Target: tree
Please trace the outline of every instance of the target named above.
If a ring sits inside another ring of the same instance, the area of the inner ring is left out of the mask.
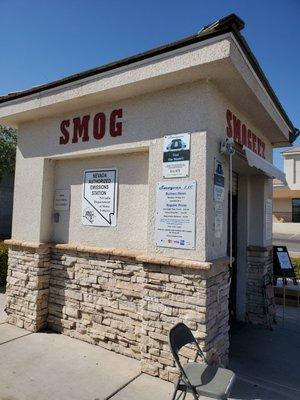
[[[0,125],[0,179],[6,173],[14,173],[15,167],[16,146],[17,142],[17,131],[12,128]]]

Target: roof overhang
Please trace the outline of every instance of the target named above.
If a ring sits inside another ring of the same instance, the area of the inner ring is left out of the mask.
[[[139,95],[202,79],[209,80],[217,85],[226,96],[234,103],[239,104],[240,109],[251,118],[254,118],[257,125],[262,126],[265,136],[276,146],[288,145],[291,138],[291,131],[296,135],[296,130],[288,118],[262,72],[259,68],[258,64],[239,31],[243,26],[243,22],[237,17],[232,15],[204,28],[201,32],[177,42],[98,68],[38,87],[6,96],[0,97],[0,123],[15,126],[30,121],[87,107],[96,103],[113,102]]]
[[[277,168],[271,163],[259,156],[249,149],[247,147],[243,146],[243,150],[245,153],[246,158],[249,166],[253,168],[253,167],[260,171],[265,175],[271,179],[277,179],[286,184],[286,176],[284,172]]]
[[[277,179],[285,185],[286,183],[286,177],[284,172],[277,168],[270,162],[259,156],[248,148],[239,144],[235,143],[234,145],[233,170],[238,171],[240,175],[245,176],[263,176],[269,179]]]

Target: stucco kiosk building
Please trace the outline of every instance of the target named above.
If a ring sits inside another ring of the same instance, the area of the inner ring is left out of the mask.
[[[280,104],[240,32],[245,23],[233,14],[204,28],[199,33],[162,47],[45,85],[0,98],[0,123],[18,127],[18,141],[12,239],[7,242],[10,246],[7,294],[8,322],[33,331],[49,328],[141,360],[142,371],[171,380],[176,372],[169,351],[167,333],[173,324],[181,320],[188,324],[200,340],[205,353],[219,363],[226,363],[229,344],[229,302],[231,317],[260,324],[265,322],[261,285],[263,277],[271,268],[272,178],[285,178],[272,164],[272,148],[278,146],[288,146],[296,136],[296,131]],[[229,191],[232,199],[232,218],[229,217]],[[228,250],[230,231],[233,237],[232,252]],[[235,258],[230,278],[230,255]],[[230,173],[230,156],[234,172]]]

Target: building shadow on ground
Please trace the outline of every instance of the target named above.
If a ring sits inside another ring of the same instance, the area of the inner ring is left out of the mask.
[[[272,331],[266,328],[245,324],[239,326],[238,329],[234,330],[231,338],[230,357],[230,367],[237,375],[237,380],[230,398],[237,399],[283,400],[300,399],[299,363],[300,347],[299,332],[293,329],[285,328],[279,325],[275,325]]]

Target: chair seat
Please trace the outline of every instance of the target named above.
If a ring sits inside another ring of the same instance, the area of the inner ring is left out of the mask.
[[[183,365],[183,368],[192,386],[194,386],[198,394],[217,399],[227,399],[231,388],[235,379],[235,374],[230,370],[219,367],[193,362],[190,363]],[[179,385],[179,390],[186,390],[186,386],[183,380],[181,378]],[[188,391],[191,391],[188,386]]]

